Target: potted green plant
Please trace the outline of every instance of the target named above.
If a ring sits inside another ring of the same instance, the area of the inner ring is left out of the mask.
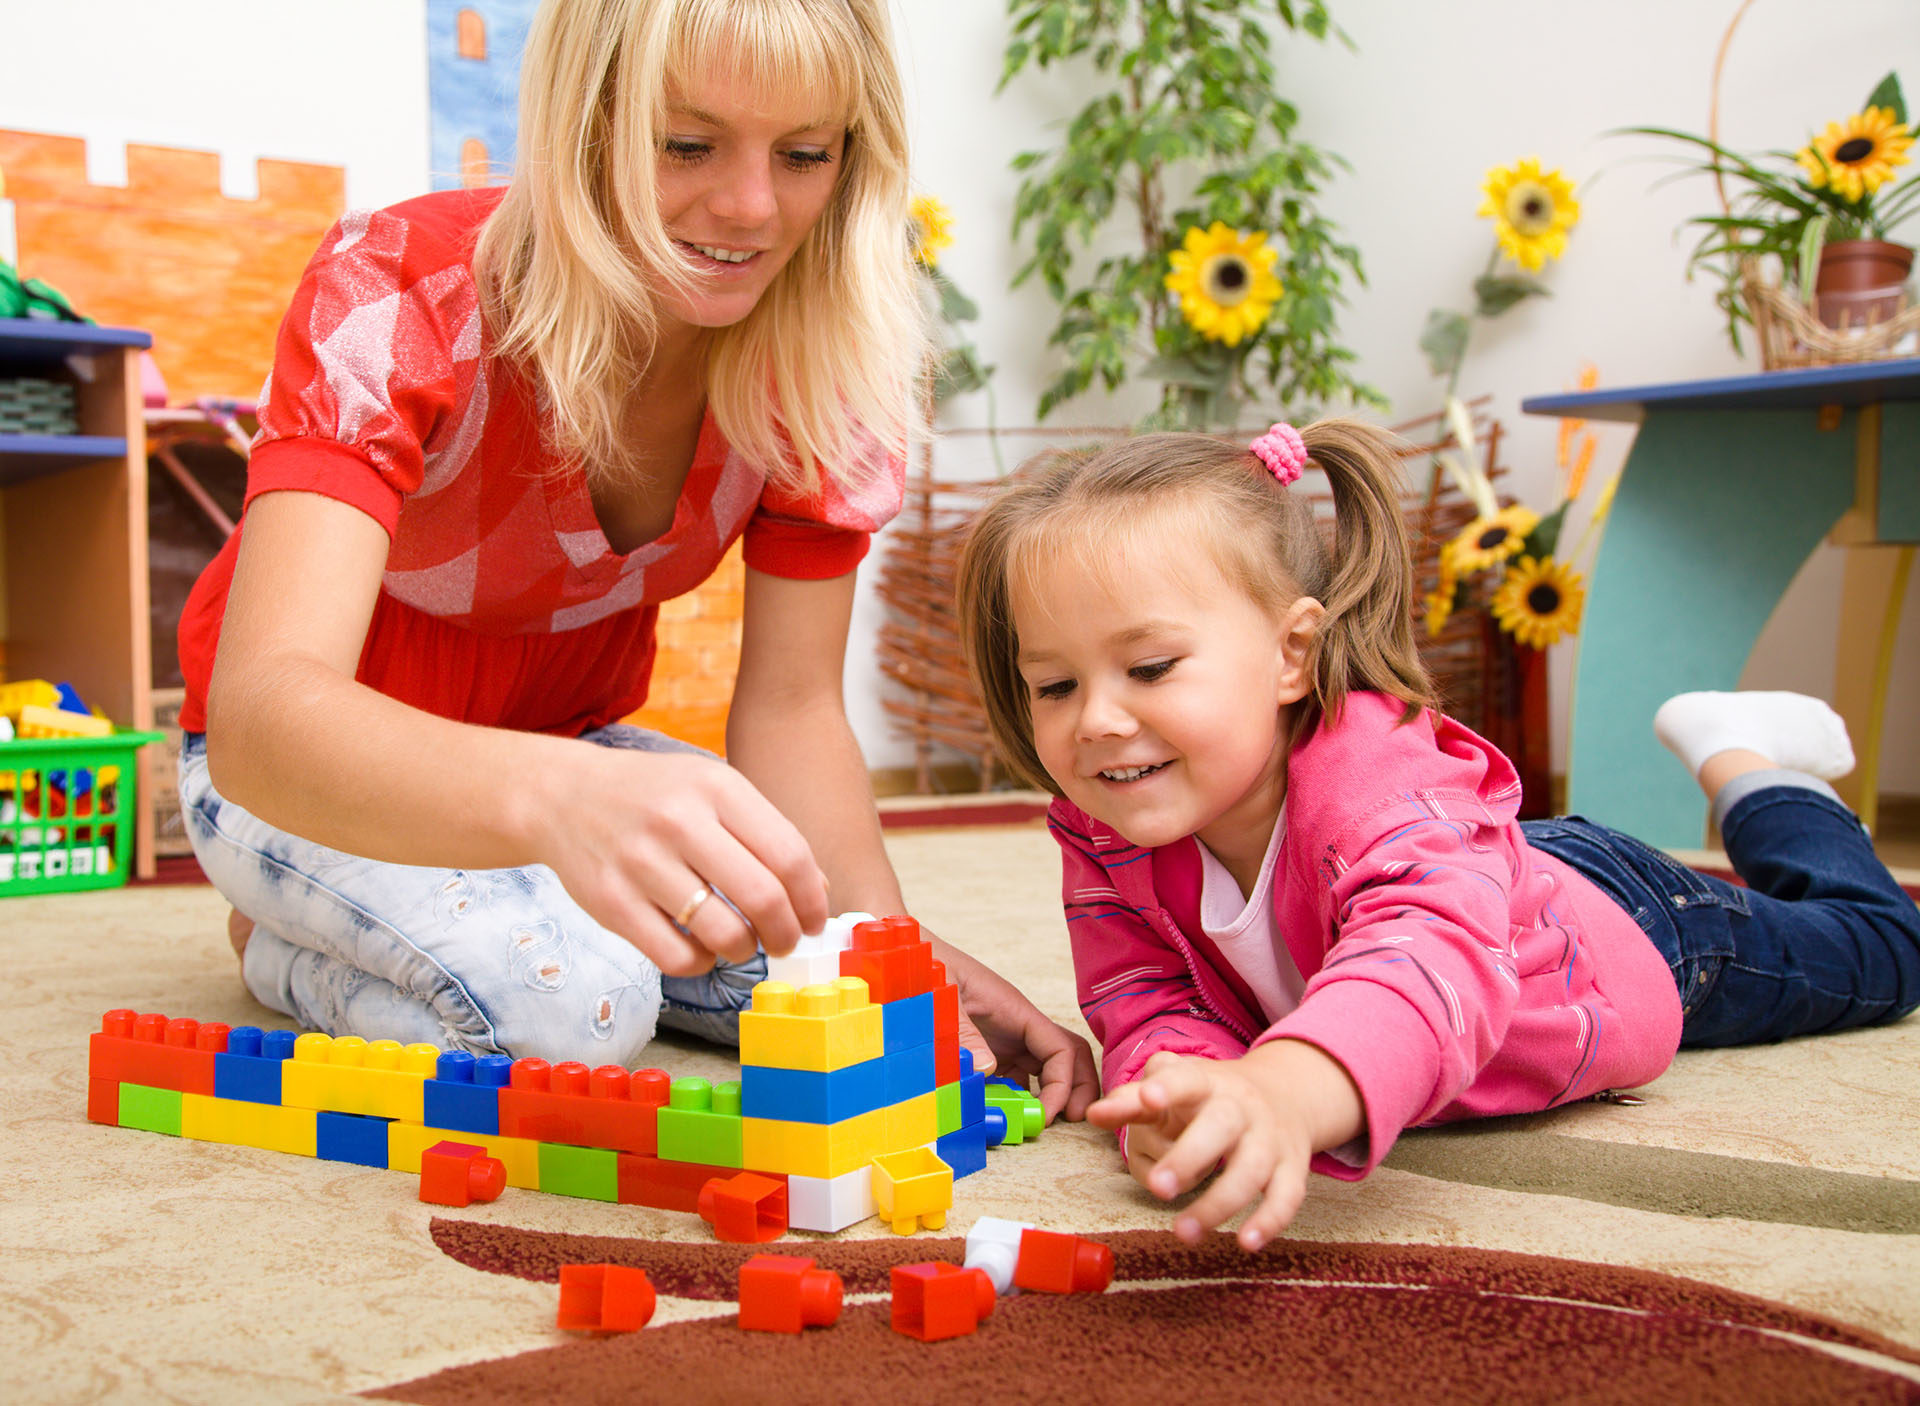
[[[1913,139],[1899,79],[1890,72],[1873,90],[1860,111],[1812,136],[1797,150],[1775,149],[1748,157],[1710,138],[1663,127],[1632,127],[1624,132],[1678,141],[1689,147],[1686,174],[1711,173],[1721,194],[1722,213],[1696,216],[1687,222],[1703,231],[1689,258],[1689,274],[1705,265],[1723,280],[1717,299],[1727,316],[1730,341],[1740,350],[1740,323],[1754,320],[1747,293],[1751,260],[1777,257],[1785,284],[1834,328],[1883,322],[1899,312],[1914,250],[1890,236],[1920,208],[1920,179],[1900,179],[1896,172],[1909,163]]]

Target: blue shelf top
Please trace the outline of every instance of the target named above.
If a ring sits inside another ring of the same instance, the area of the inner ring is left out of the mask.
[[[100,326],[83,323],[25,319],[0,318],[0,356],[59,356],[114,347],[149,348],[152,341],[151,334],[141,329]]]
[[[1524,413],[1638,423],[1650,409],[1778,409],[1920,400],[1920,356],[1899,359],[1757,373],[1735,377],[1538,396],[1520,402]]]

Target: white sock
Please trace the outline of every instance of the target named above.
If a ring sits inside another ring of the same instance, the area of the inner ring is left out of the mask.
[[[1721,752],[1734,749],[1753,751],[1773,761],[1777,767],[1803,772],[1827,781],[1845,775],[1854,768],[1855,759],[1844,720],[1823,701],[1793,692],[1694,692],[1677,695],[1660,706],[1653,723],[1657,738],[1697,777],[1706,760]]]

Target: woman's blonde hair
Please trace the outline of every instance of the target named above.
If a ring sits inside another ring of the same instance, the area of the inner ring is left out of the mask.
[[[1317,598],[1327,610],[1309,648],[1310,693],[1294,708],[1289,746],[1306,738],[1322,717],[1336,720],[1348,692],[1371,689],[1402,700],[1408,719],[1433,703],[1432,687],[1414,642],[1412,564],[1399,497],[1398,443],[1387,432],[1353,420],[1329,419],[1301,430],[1310,460],[1323,471],[1333,494],[1335,531],[1331,552],[1306,496],[1284,488],[1247,448],[1204,435],[1169,433],[1138,436],[1090,453],[1052,452],[1029,464],[996,495],[973,525],[961,555],[957,592],[963,648],[983,696],[990,728],[1005,759],[1030,781],[1060,794],[1033,747],[1028,689],[1016,665],[1021,649],[1011,606],[1016,592],[1030,597],[1046,566],[1066,560],[1112,576],[1123,588],[1126,565],[1147,550],[1163,561],[1197,555],[1276,619],[1302,595]]]
[[[859,442],[870,437],[890,451],[903,448],[911,431],[914,390],[927,353],[925,319],[907,248],[908,170],[904,103],[883,0],[546,0],[533,24],[522,67],[517,169],[505,196],[479,236],[473,264],[497,354],[527,367],[542,395],[554,448],[579,457],[597,482],[638,476],[625,408],[651,357],[658,317],[655,289],[695,283],[662,224],[654,178],[670,90],[695,93],[710,74],[735,79],[750,93],[807,104],[848,124],[834,195],[820,220],[747,317],[712,337],[705,371],[710,407],[727,441],[780,485],[814,492],[823,472],[840,483],[874,466]]]

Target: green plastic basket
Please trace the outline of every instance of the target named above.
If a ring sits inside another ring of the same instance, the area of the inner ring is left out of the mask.
[[[125,884],[130,871],[137,812],[137,751],[144,744],[161,741],[164,734],[148,731],[119,731],[103,738],[16,740],[0,743],[0,897],[105,889]]]

